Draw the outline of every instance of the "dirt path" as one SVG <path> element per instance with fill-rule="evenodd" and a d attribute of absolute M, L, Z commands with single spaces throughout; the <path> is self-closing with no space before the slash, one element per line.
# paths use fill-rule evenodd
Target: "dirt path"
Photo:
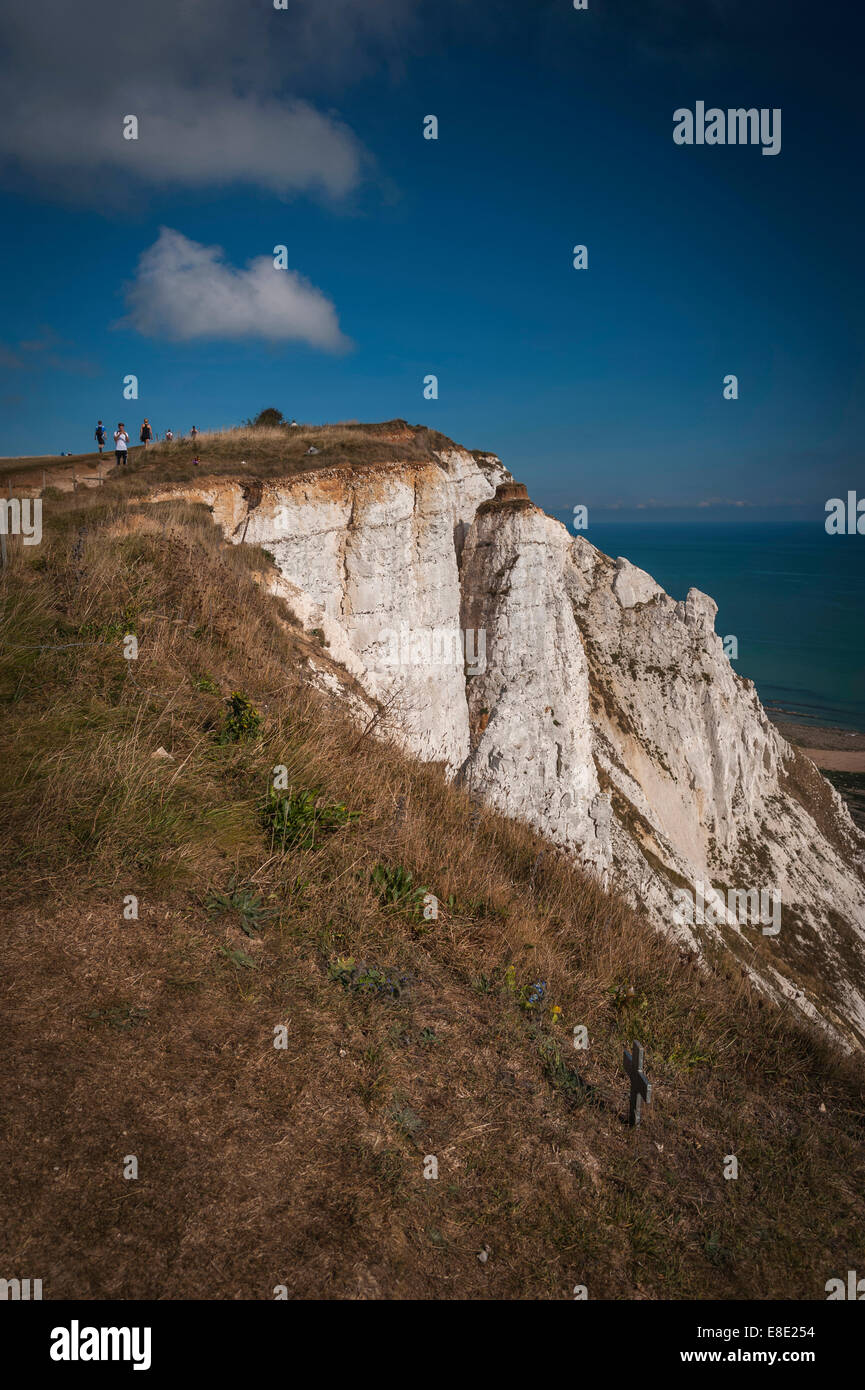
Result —
<path fill-rule="evenodd" d="M 37 460 L 25 468 L 18 466 L 5 471 L 0 459 L 0 495 L 5 494 L 11 484 L 12 491 L 20 496 L 38 496 L 44 487 L 53 487 L 62 492 L 70 492 L 81 486 L 97 486 L 115 470 L 114 454 L 105 454 L 98 460 L 96 456 L 70 457 L 67 461 L 47 456 L 43 464 Z"/>

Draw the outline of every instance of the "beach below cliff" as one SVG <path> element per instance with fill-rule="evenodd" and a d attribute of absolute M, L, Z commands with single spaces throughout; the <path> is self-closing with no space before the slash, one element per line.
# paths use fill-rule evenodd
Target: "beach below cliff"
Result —
<path fill-rule="evenodd" d="M 844 798 L 854 820 L 860 828 L 865 829 L 865 733 L 846 729 L 802 724 L 772 719 L 780 733 L 810 758 Z"/>

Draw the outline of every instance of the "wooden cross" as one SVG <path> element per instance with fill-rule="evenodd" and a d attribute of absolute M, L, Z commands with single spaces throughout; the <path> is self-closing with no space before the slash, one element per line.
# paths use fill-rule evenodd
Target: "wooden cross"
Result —
<path fill-rule="evenodd" d="M 631 1082 L 629 1116 L 629 1126 L 636 1126 L 640 1125 L 642 1100 L 645 1100 L 647 1104 L 651 1102 L 651 1084 L 642 1070 L 644 1058 L 643 1046 L 635 1040 L 632 1045 L 632 1053 L 624 1048 L 623 1067 Z"/>

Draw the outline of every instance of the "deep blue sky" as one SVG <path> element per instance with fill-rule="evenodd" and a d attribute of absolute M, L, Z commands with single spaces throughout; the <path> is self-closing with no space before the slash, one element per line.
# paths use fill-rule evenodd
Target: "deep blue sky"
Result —
<path fill-rule="evenodd" d="M 494 449 L 545 507 L 631 507 L 654 500 L 690 517 L 692 504 L 723 499 L 747 503 L 741 517 L 822 515 L 825 498 L 863 487 L 862 161 L 861 42 L 854 5 L 779 3 L 678 3 L 537 3 L 369 1 L 369 25 L 345 9 L 338 30 L 312 29 L 305 3 L 285 14 L 233 0 L 185 5 L 184 38 L 175 40 L 171 7 L 154 6 L 147 36 L 125 31 L 123 11 L 89 0 L 61 42 L 15 29 L 8 44 L 19 68 L 38 76 L 39 121 L 56 122 L 57 139 L 19 118 L 2 144 L 5 288 L 0 379 L 0 455 L 88 450 L 96 418 L 180 430 L 231 425 L 271 404 L 304 421 L 405 418 L 435 426 L 470 447 Z M 290 265 L 331 301 L 348 350 L 221 334 L 177 341 L 177 328 L 115 326 L 128 310 L 123 295 L 163 226 L 222 252 L 237 270 L 284 242 Z M 201 179 L 174 158 L 170 137 L 156 166 L 136 167 L 164 81 L 166 109 L 203 111 L 239 92 L 276 101 L 268 126 L 278 164 L 282 128 L 278 105 L 299 97 L 349 130 L 362 163 L 343 190 L 274 192 L 266 176 Z M 673 111 L 701 100 L 709 106 L 782 108 L 782 150 L 770 158 L 755 147 L 679 147 L 672 141 Z M 101 99 L 112 132 L 125 112 L 143 111 L 139 146 L 106 156 L 92 151 L 85 119 Z M 119 52 L 123 83 L 97 95 Z M 122 400 L 124 374 L 139 376 L 140 400 Z M 571 268 L 574 243 L 588 245 L 589 270 Z M 725 373 L 739 376 L 739 400 L 721 398 Z M 423 400 L 422 378 L 438 375 L 439 400 Z M 439 116 L 439 140 L 421 138 L 426 114 Z M 696 514 L 728 515 L 715 505 Z"/>

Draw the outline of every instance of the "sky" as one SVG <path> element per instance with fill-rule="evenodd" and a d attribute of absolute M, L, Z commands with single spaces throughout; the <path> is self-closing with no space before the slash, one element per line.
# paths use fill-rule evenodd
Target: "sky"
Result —
<path fill-rule="evenodd" d="M 5 277 L 0 344 L 0 456 L 88 451 L 97 419 L 183 431 L 231 426 L 272 405 L 300 421 L 408 419 L 497 454 L 547 510 L 583 505 L 613 518 L 783 520 L 823 514 L 826 499 L 863 489 L 865 316 L 862 293 L 862 175 L 861 22 L 853 5 L 741 0 L 591 0 L 578 11 L 571 0 L 286 0 L 154 0 L 133 8 L 105 0 L 49 0 L 0 19 L 0 177 Z M 705 107 L 781 110 L 781 146 L 675 144 L 674 111 Z M 138 399 L 124 400 L 124 379 L 137 377 Z M 587 268 L 574 269 L 574 246 L 587 247 Z M 738 378 L 738 399 L 723 397 L 728 374 Z M 438 139 L 423 138 L 427 116 L 437 116 Z M 437 377 L 438 399 L 424 398 L 424 379 Z"/>

